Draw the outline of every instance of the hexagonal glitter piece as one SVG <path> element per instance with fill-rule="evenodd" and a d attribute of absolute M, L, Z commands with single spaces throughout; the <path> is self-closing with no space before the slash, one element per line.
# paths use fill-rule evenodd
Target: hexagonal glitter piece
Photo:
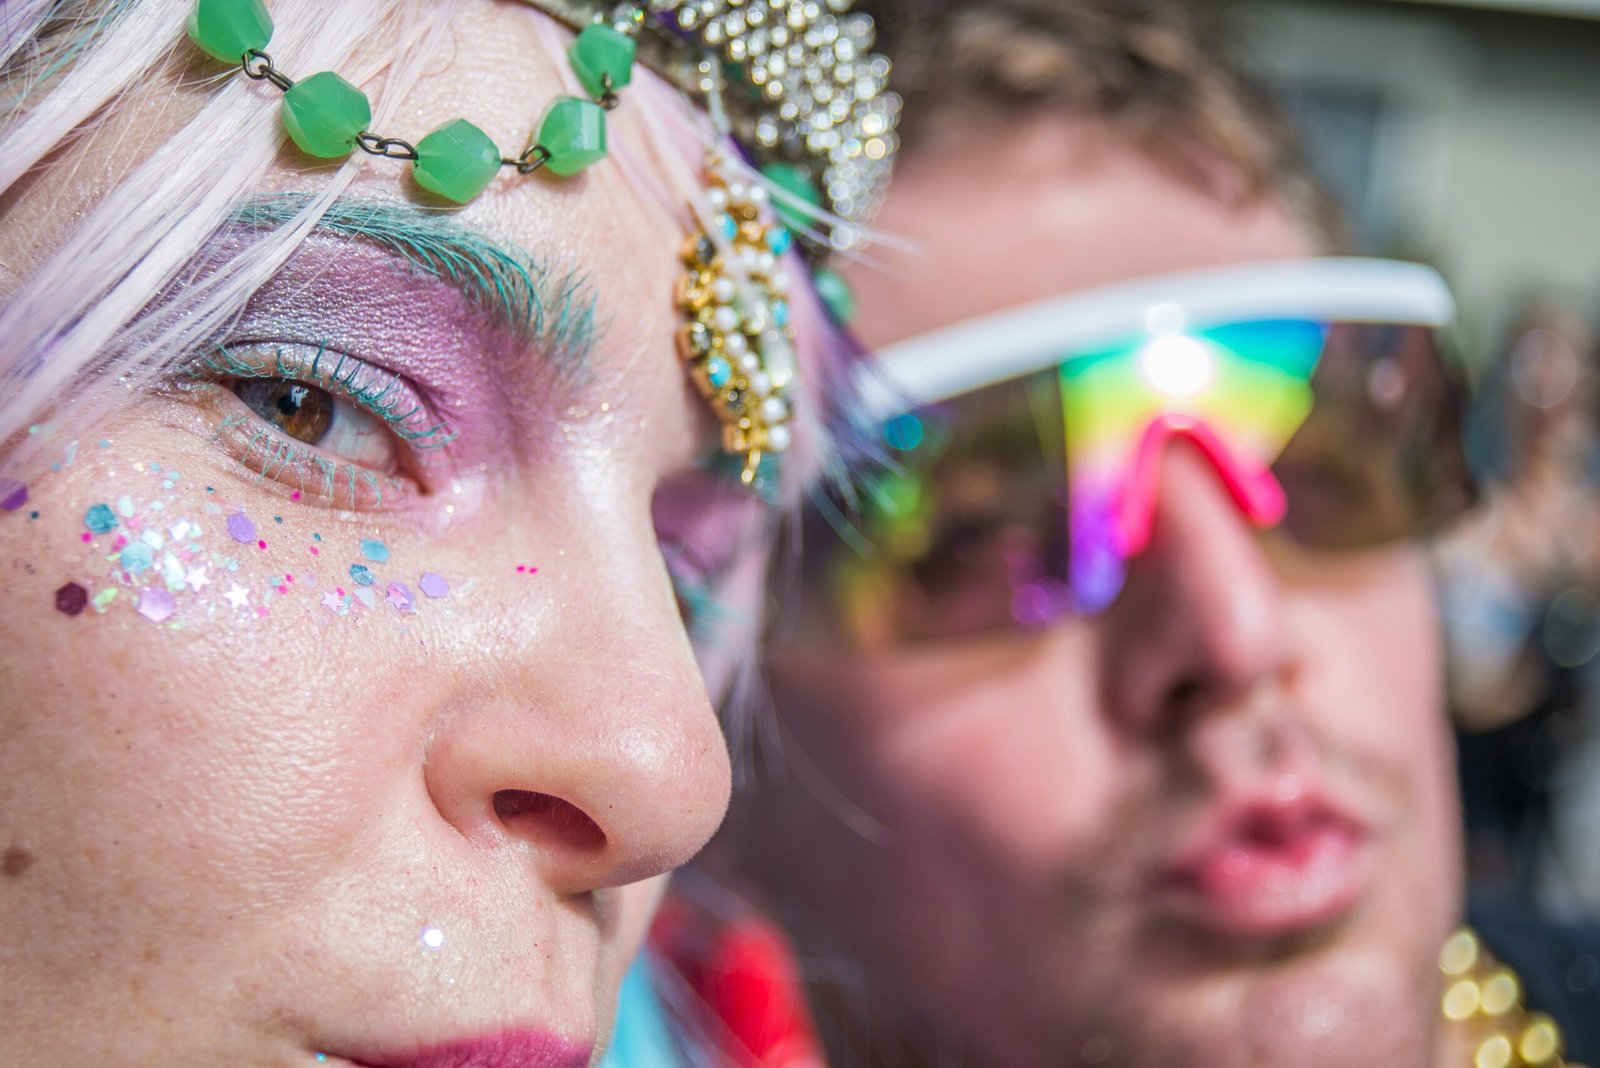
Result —
<path fill-rule="evenodd" d="M 78 583 L 72 582 L 64 585 L 55 592 L 55 602 L 57 610 L 67 615 L 75 617 L 81 613 L 88 604 L 88 591 Z"/>

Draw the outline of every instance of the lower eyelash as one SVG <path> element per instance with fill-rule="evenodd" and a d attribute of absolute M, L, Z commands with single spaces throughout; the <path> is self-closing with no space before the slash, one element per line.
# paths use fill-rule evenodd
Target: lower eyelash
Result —
<path fill-rule="evenodd" d="M 251 414 L 225 416 L 215 429 L 215 435 L 225 446 L 238 450 L 240 462 L 263 478 L 275 480 L 334 504 L 343 504 L 352 509 L 382 506 L 386 494 L 399 497 L 406 490 L 403 482 L 350 463 L 337 463 L 276 431 Z"/>

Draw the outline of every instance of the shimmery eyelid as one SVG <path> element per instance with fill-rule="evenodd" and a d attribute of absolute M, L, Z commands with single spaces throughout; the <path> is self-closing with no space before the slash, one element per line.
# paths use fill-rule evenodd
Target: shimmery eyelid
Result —
<path fill-rule="evenodd" d="M 294 358 L 295 346 L 271 345 L 271 355 L 261 352 L 252 360 L 254 343 L 237 343 L 216 345 L 190 371 L 196 378 L 281 378 L 304 381 L 335 393 L 378 417 L 403 441 L 414 448 L 425 451 L 449 445 L 457 436 L 441 419 L 435 418 L 400 374 L 385 371 L 341 352 L 331 353 L 325 344 L 319 344 L 309 361 Z"/>
<path fill-rule="evenodd" d="M 559 368 L 572 369 L 582 365 L 600 330 L 592 285 L 578 272 L 563 273 L 520 248 L 501 245 L 449 219 L 405 205 L 346 196 L 334 202 L 317 222 L 318 230 L 345 238 L 361 238 L 402 259 L 412 268 L 455 285 L 487 307 L 520 336 L 533 340 Z M 283 226 L 296 217 L 310 199 L 306 194 L 274 194 L 248 202 L 236 216 L 236 221 L 251 228 Z"/>

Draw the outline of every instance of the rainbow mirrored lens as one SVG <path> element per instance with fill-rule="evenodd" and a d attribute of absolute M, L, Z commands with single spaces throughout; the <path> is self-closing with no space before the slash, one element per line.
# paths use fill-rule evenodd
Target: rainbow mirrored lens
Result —
<path fill-rule="evenodd" d="M 1153 330 L 1125 343 L 1073 355 L 1045 370 L 981 388 L 888 420 L 883 437 L 893 462 L 859 479 L 857 502 L 832 501 L 813 511 L 807 542 L 808 574 L 825 585 L 836 628 L 860 643 L 919 641 L 1046 624 L 1065 615 L 1098 611 L 1116 599 L 1131 560 L 1146 548 L 1156 515 L 1161 456 L 1178 437 L 1202 451 L 1248 521 L 1262 527 L 1277 526 L 1313 550 L 1355 548 L 1411 535 L 1458 513 L 1472 501 L 1456 423 L 1456 381 L 1443 363 L 1429 327 L 1272 320 Z"/>
<path fill-rule="evenodd" d="M 1120 591 L 1127 560 L 1146 546 L 1155 509 L 1155 486 L 1163 447 L 1174 437 L 1186 437 L 1210 457 L 1243 511 L 1258 525 L 1270 525 L 1282 520 L 1285 500 L 1269 468 L 1309 414 L 1313 401 L 1312 378 L 1329 330 L 1323 323 L 1278 319 L 1186 331 L 1177 323 L 1132 342 L 1068 359 L 1059 370 L 1071 497 L 1071 584 L 1082 611 L 1100 610 Z"/>

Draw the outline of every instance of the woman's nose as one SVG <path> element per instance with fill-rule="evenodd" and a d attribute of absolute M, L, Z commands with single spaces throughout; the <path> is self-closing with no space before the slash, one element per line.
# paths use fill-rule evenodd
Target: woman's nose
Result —
<path fill-rule="evenodd" d="M 483 639 L 474 662 L 455 666 L 465 681 L 426 745 L 425 783 L 436 808 L 465 838 L 489 848 L 516 847 L 528 853 L 547 886 L 566 895 L 634 882 L 678 867 L 691 858 L 718 828 L 728 802 L 731 774 L 725 744 L 652 540 L 631 566 L 619 566 L 597 547 L 590 562 L 582 552 L 567 551 L 562 570 L 541 587 L 540 610 L 509 614 Z"/>
<path fill-rule="evenodd" d="M 1154 526 L 1147 550 L 1132 562 L 1124 592 L 1108 611 L 1104 631 L 1108 704 L 1114 716 L 1136 729 L 1160 730 L 1196 710 L 1233 708 L 1287 668 L 1290 650 L 1281 580 L 1260 547 L 1255 530 L 1203 453 L 1180 441 L 1168 447 L 1162 463 Z"/>

